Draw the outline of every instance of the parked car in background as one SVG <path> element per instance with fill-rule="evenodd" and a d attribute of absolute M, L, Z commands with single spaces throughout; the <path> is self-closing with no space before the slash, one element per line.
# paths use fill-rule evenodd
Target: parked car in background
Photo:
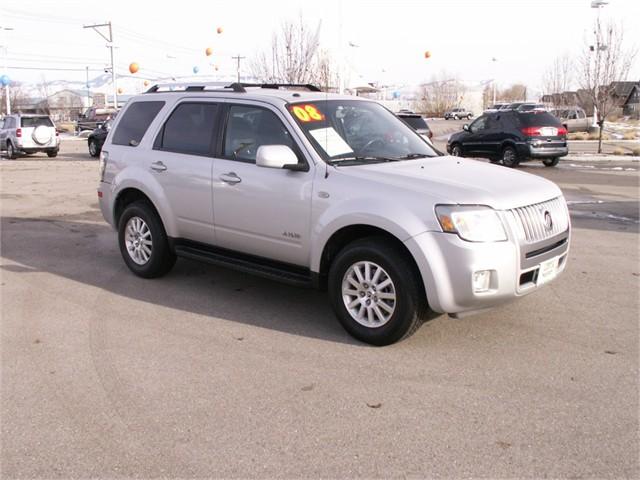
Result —
<path fill-rule="evenodd" d="M 503 108 L 504 107 L 506 107 L 510 104 L 508 103 L 499 102 L 491 105 L 483 112 L 487 113 L 490 112 L 497 111 Z"/>
<path fill-rule="evenodd" d="M 426 119 L 419 114 L 406 110 L 402 110 L 395 115 L 403 120 L 412 128 L 418 133 L 422 136 L 432 145 L 432 140 L 433 134 L 426 121 Z"/>
<path fill-rule="evenodd" d="M 503 105 L 500 109 L 500 111 L 505 111 L 516 110 L 522 105 L 526 103 L 527 102 L 513 102 Z"/>
<path fill-rule="evenodd" d="M 540 103 L 524 103 L 520 105 L 514 110 L 522 112 L 531 111 L 545 111 L 549 110 L 547 108 L 544 104 Z"/>
<path fill-rule="evenodd" d="M 592 117 L 587 117 L 586 113 L 581 107 L 564 107 L 562 108 L 552 110 L 551 113 L 560 119 L 561 123 L 568 132 L 586 132 L 590 130 L 592 125 Z"/>
<path fill-rule="evenodd" d="M 551 167 L 557 165 L 560 158 L 569 154 L 566 139 L 567 131 L 557 118 L 547 112 L 541 111 L 522 112 L 514 111 L 500 111 L 482 115 L 470 125 L 464 125 L 463 130 L 450 136 L 447 146 L 447 151 L 454 156 L 463 156 L 488 158 L 493 162 L 501 161 L 505 166 L 516 167 L 520 162 L 535 159 L 541 159 L 545 166 Z"/>
<path fill-rule="evenodd" d="M 104 219 L 118 231 L 117 242 L 125 264 L 135 274 L 144 278 L 160 277 L 171 270 L 178 256 L 224 266 L 296 285 L 325 289 L 338 320 L 354 338 L 376 345 L 388 345 L 412 334 L 435 312 L 456 315 L 481 311 L 538 290 L 559 275 L 567 264 L 570 239 L 569 215 L 561 190 L 548 180 L 478 162 L 441 156 L 404 122 L 372 100 L 322 92 L 312 85 L 306 93 L 298 85 L 246 85 L 235 83 L 225 88 L 185 84 L 184 91 L 156 86 L 130 100 L 116 120 L 100 155 L 100 176 L 97 194 Z M 291 290 L 276 290 L 286 296 Z"/>
<path fill-rule="evenodd" d="M 0 122 L 0 148 L 6 151 L 6 156 L 11 159 L 15 159 L 19 154 L 32 154 L 40 152 L 44 152 L 50 157 L 56 157 L 58 153 L 60 140 L 59 135 L 54 123 L 48 115 L 35 115 L 13 114 L 4 117 Z"/>
<path fill-rule="evenodd" d="M 457 120 L 467 118 L 465 119 L 470 119 L 474 116 L 472 112 L 464 108 L 460 107 L 456 107 L 444 113 L 445 120 L 453 119 Z"/>
<path fill-rule="evenodd" d="M 116 114 L 117 110 L 112 108 L 96 107 L 91 107 L 78 117 L 76 125 L 76 133 L 78 134 L 83 131 L 87 130 L 92 131 L 96 129 L 101 124 Z"/>
<path fill-rule="evenodd" d="M 98 124 L 98 126 L 89 136 L 87 141 L 88 143 L 88 148 L 89 152 L 92 157 L 99 157 L 102 147 L 110 129 L 113 122 L 113 118 L 110 118 L 103 123 Z"/>

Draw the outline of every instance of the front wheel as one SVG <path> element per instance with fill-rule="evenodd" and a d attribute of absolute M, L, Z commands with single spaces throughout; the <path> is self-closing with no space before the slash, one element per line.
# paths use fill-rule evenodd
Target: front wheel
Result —
<path fill-rule="evenodd" d="M 559 162 L 560 158 L 559 157 L 555 157 L 553 158 L 543 159 L 543 164 L 547 167 L 552 167 L 556 166 Z"/>
<path fill-rule="evenodd" d="M 451 148 L 451 152 L 452 156 L 461 157 L 463 156 L 463 154 L 461 146 L 457 144 L 456 144 Z"/>
<path fill-rule="evenodd" d="M 519 159 L 516 151 L 514 147 L 508 146 L 503 149 L 502 164 L 507 167 L 513 168 L 517 167 L 519 163 Z"/>
<path fill-rule="evenodd" d="M 100 154 L 100 149 L 95 139 L 90 139 L 88 145 L 89 152 L 91 157 L 98 157 Z"/>
<path fill-rule="evenodd" d="M 467 118 L 469 121 L 472 117 L 472 116 L 470 113 L 468 116 L 467 114 Z"/>
<path fill-rule="evenodd" d="M 133 273 L 144 278 L 154 278 L 159 277 L 169 272 L 175 263 L 176 259 L 175 255 L 170 249 L 166 233 L 159 217 L 147 202 L 135 202 L 126 207 L 120 218 L 118 225 L 118 240 L 121 253 L 126 264 Z"/>
<path fill-rule="evenodd" d="M 411 335 L 420 327 L 429 311 L 417 269 L 405 253 L 389 245 L 389 241 L 384 238 L 368 238 L 353 242 L 341 251 L 332 264 L 329 272 L 328 287 L 329 298 L 336 316 L 347 332 L 357 339 L 370 344 L 379 346 L 388 345 Z"/>

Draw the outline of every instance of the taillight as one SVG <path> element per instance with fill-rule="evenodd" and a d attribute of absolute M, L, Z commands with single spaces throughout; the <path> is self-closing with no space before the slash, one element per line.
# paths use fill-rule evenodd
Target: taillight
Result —
<path fill-rule="evenodd" d="M 16 137 L 22 137 L 22 130 L 21 128 L 17 128 L 16 131 Z"/>
<path fill-rule="evenodd" d="M 526 136 L 531 137 L 536 136 L 540 136 L 541 134 L 540 127 L 522 127 L 521 132 Z"/>
<path fill-rule="evenodd" d="M 109 153 L 103 150 L 100 154 L 99 161 L 99 177 L 101 182 L 104 181 L 104 177 L 107 163 L 109 158 Z"/>
<path fill-rule="evenodd" d="M 558 136 L 566 136 L 568 132 L 567 133 L 567 129 L 563 127 L 559 127 L 558 130 Z"/>
<path fill-rule="evenodd" d="M 428 138 L 431 139 L 433 138 L 433 133 L 430 129 L 428 132 Z"/>
<path fill-rule="evenodd" d="M 56 135 L 57 138 L 59 136 L 59 132 L 57 128 L 55 131 Z"/>

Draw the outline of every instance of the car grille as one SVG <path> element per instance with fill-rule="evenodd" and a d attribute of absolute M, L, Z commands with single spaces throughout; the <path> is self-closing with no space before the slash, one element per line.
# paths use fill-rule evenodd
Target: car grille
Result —
<path fill-rule="evenodd" d="M 563 197 L 559 197 L 554 199 L 544 202 L 510 210 L 516 221 L 516 223 L 519 227 L 519 236 L 527 243 L 535 243 L 555 236 L 567 230 L 569 226 L 569 218 L 566 203 Z M 549 228 L 547 216 L 551 217 L 551 224 Z"/>

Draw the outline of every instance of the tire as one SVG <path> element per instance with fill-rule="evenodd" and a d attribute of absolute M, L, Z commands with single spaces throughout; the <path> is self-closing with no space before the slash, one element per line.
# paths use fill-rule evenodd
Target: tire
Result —
<path fill-rule="evenodd" d="M 444 118 L 447 122 L 450 118 L 451 117 L 446 116 Z"/>
<path fill-rule="evenodd" d="M 545 166 L 546 167 L 553 167 L 557 165 L 559 163 L 560 159 L 559 157 L 555 157 L 553 158 L 543 159 L 543 163 Z"/>
<path fill-rule="evenodd" d="M 46 152 L 48 157 L 50 158 L 54 158 L 58 155 L 58 151 L 57 149 L 55 150 Z"/>
<path fill-rule="evenodd" d="M 459 117 L 456 115 L 454 115 L 453 119 L 455 120 L 459 120 Z"/>
<path fill-rule="evenodd" d="M 11 142 L 7 142 L 6 154 L 8 159 L 16 159 L 17 157 L 17 153 Z"/>
<path fill-rule="evenodd" d="M 100 156 L 100 148 L 95 140 L 96 139 L 90 139 L 88 143 L 88 147 L 90 156 L 95 158 Z"/>
<path fill-rule="evenodd" d="M 330 267 L 328 279 L 328 295 L 335 314 L 345 330 L 355 338 L 366 343 L 378 346 L 389 345 L 413 334 L 428 317 L 429 310 L 417 269 L 406 253 L 390 245 L 388 239 L 380 237 L 371 237 L 356 241 L 346 246 L 337 256 Z M 357 269 L 363 281 L 358 283 Z M 388 298 L 383 299 L 377 296 L 383 294 Z M 349 309 L 348 304 L 354 304 L 353 308 Z M 356 282 L 359 286 L 355 286 L 352 281 Z M 370 302 L 370 307 L 364 302 Z"/>
<path fill-rule="evenodd" d="M 472 117 L 472 115 L 470 114 L 466 117 L 469 121 Z"/>
<path fill-rule="evenodd" d="M 451 149 L 451 155 L 454 156 L 458 157 L 462 157 L 464 156 L 463 153 L 461 146 L 458 144 L 454 144 Z"/>
<path fill-rule="evenodd" d="M 145 278 L 156 278 L 164 275 L 170 271 L 176 262 L 176 255 L 171 251 L 166 233 L 158 215 L 148 203 L 143 201 L 133 203 L 127 206 L 119 219 L 118 228 L 118 241 L 121 253 L 126 265 L 136 275 Z"/>
<path fill-rule="evenodd" d="M 503 165 L 510 168 L 514 168 L 518 166 L 519 160 L 517 152 L 515 148 L 511 146 L 507 146 L 503 149 L 502 156 L 502 161 Z"/>

